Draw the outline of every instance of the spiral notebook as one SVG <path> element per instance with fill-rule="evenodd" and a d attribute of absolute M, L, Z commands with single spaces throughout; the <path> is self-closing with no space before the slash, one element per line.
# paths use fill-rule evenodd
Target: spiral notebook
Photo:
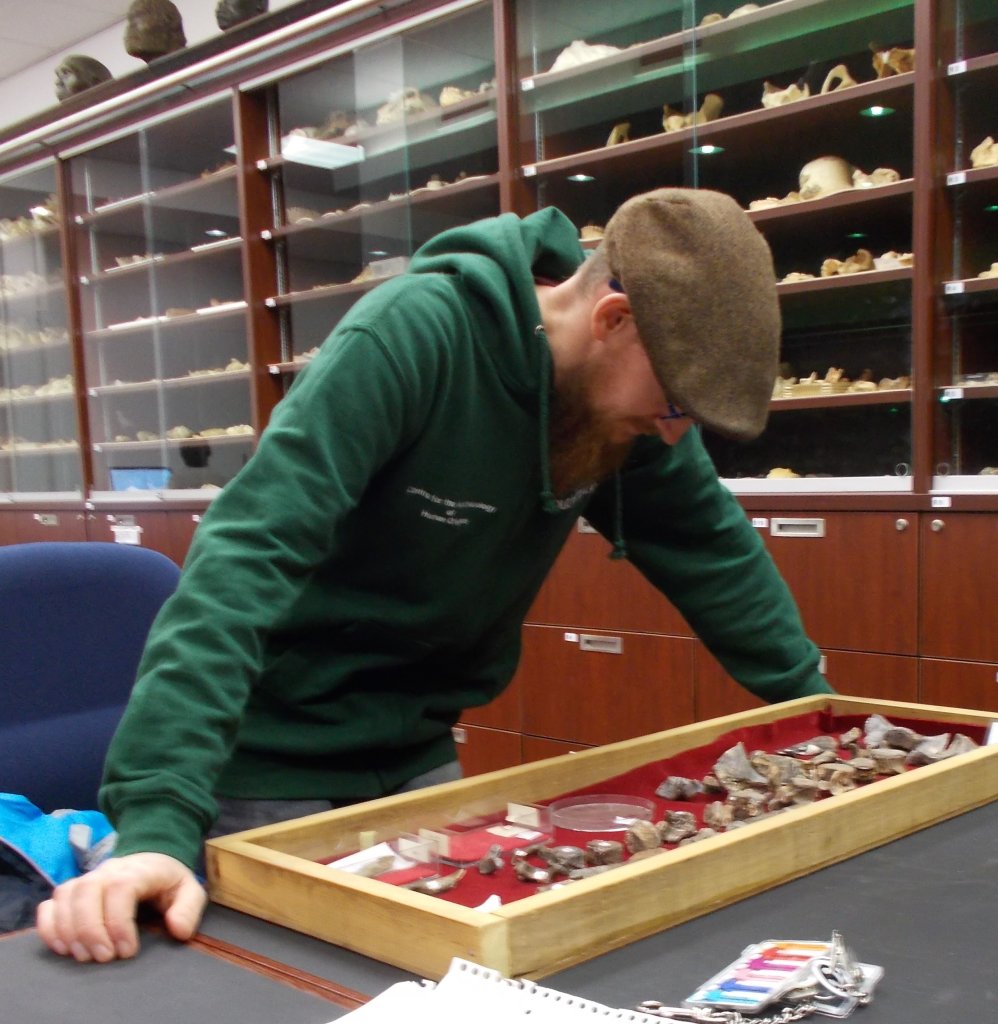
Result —
<path fill-rule="evenodd" d="M 583 1019 L 592 1022 L 594 1018 L 626 1024 L 661 1024 L 660 1018 L 631 1010 L 620 1010 L 541 986 L 530 981 L 509 979 L 497 971 L 454 957 L 446 974 L 439 983 L 410 981 L 397 983 L 366 1004 L 339 1019 L 350 1024 L 395 1024 L 404 1019 L 431 1020 L 436 1024 L 466 1024 L 471 1018 L 478 1024 L 571 1024 Z"/>

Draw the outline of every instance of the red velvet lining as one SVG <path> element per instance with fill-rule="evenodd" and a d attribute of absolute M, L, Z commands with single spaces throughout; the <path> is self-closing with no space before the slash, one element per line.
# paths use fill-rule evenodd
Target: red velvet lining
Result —
<path fill-rule="evenodd" d="M 544 805 L 566 796 L 586 794 L 622 794 L 652 799 L 656 805 L 655 821 L 662 819 L 666 810 L 693 810 L 699 821 L 705 805 L 718 798 L 716 794 L 705 794 L 691 801 L 664 801 L 654 796 L 655 789 L 670 775 L 699 779 L 710 772 L 721 753 L 741 741 L 748 751 L 761 750 L 772 752 L 819 735 L 838 735 L 854 727 L 862 727 L 868 715 L 836 715 L 823 711 L 783 719 L 775 722 L 732 730 L 709 744 L 686 751 L 667 759 L 646 764 L 614 777 L 544 800 Z M 472 865 L 456 888 L 437 897 L 468 907 L 477 906 L 495 892 L 507 904 L 534 894 L 538 886 L 520 881 L 512 873 L 507 856 L 505 865 L 495 874 L 483 875 Z M 909 727 L 925 735 L 961 732 L 978 744 L 983 743 L 985 730 L 982 726 L 959 723 L 941 723 L 888 716 L 892 725 Z M 583 835 L 557 830 L 552 842 L 584 846 L 587 840 L 601 837 L 590 833 Z M 487 837 L 480 833 L 478 842 L 488 843 Z M 602 838 L 623 838 L 620 833 Z M 466 833 L 468 841 L 474 841 L 473 833 Z"/>

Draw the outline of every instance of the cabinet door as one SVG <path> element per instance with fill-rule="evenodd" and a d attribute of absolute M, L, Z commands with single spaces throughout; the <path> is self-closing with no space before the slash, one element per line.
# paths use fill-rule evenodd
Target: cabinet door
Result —
<path fill-rule="evenodd" d="M 174 551 L 166 513 L 156 512 L 117 512 L 101 511 L 94 514 L 87 524 L 88 540 L 133 544 L 161 552 L 169 557 L 173 557 Z"/>
<path fill-rule="evenodd" d="M 518 676 L 522 688 L 524 733 L 585 744 L 602 744 L 687 724 L 693 720 L 693 640 L 635 633 L 618 634 L 569 632 L 553 627 L 527 626 L 524 630 L 523 656 Z"/>
<path fill-rule="evenodd" d="M 918 698 L 918 662 L 916 658 L 823 649 L 824 673 L 829 683 L 838 692 L 845 695 L 904 702 L 916 702 Z"/>
<path fill-rule="evenodd" d="M 521 764 L 521 738 L 519 734 L 505 731 L 463 725 L 455 727 L 453 731 L 462 772 L 465 777 L 515 766 Z"/>
<path fill-rule="evenodd" d="M 43 494 L 65 497 L 82 495 L 83 479 L 78 417 L 75 391 L 79 387 L 73 355 L 67 283 L 75 278 L 74 268 L 66 262 L 59 227 L 59 165 L 52 159 L 22 171 L 0 175 L 0 493 Z"/>
<path fill-rule="evenodd" d="M 522 691 L 521 674 L 517 674 L 506 689 L 500 695 L 487 705 L 468 709 L 462 715 L 460 721 L 462 725 L 468 724 L 518 732 L 522 731 Z"/>
<path fill-rule="evenodd" d="M 84 513 L 80 511 L 62 509 L 41 511 L 22 510 L 12 513 L 14 521 L 14 537 L 17 543 L 56 541 L 83 541 L 87 539 Z"/>
<path fill-rule="evenodd" d="M 980 663 L 947 661 L 925 658 L 920 660 L 921 679 L 920 684 L 920 699 L 922 703 L 977 709 L 998 712 L 998 663 Z"/>
<path fill-rule="evenodd" d="M 357 300 L 384 281 L 404 271 L 414 251 L 439 231 L 500 213 L 499 125 L 492 4 L 474 4 L 450 15 L 388 34 L 381 27 L 370 45 L 342 48 L 326 60 L 308 60 L 302 70 L 284 75 L 275 84 L 248 91 L 248 99 L 267 117 L 267 128 L 251 137 L 248 155 L 267 177 L 258 198 L 271 197 L 270 223 L 257 228 L 274 250 L 277 264 L 265 302 L 279 320 L 283 354 L 276 367 L 287 382 L 314 356 L 318 345 Z M 264 212 L 259 201 L 247 213 L 258 222 Z"/>
<path fill-rule="evenodd" d="M 178 564 L 183 565 L 194 535 L 202 517 L 201 513 L 188 511 L 176 511 L 168 513 L 172 552 L 172 556 Z"/>
<path fill-rule="evenodd" d="M 763 707 L 765 703 L 739 685 L 725 670 L 698 639 L 695 643 L 695 716 L 698 721 Z"/>
<path fill-rule="evenodd" d="M 94 492 L 144 491 L 167 501 L 221 487 L 239 471 L 253 450 L 255 431 L 237 169 L 231 150 L 234 134 L 232 97 L 228 90 L 206 100 L 171 109 L 72 156 L 68 166 L 74 249 L 79 271 L 79 311 L 83 345 Z"/>
<path fill-rule="evenodd" d="M 998 659 L 998 515 L 982 513 L 945 513 L 937 515 L 922 515 L 921 531 L 920 639 L 922 656 L 992 662 Z"/>
<path fill-rule="evenodd" d="M 831 686 L 841 694 L 897 701 L 918 701 L 918 662 L 917 658 L 836 650 L 822 650 L 822 671 Z M 764 703 L 742 688 L 720 665 L 701 643 L 696 644 L 696 716 L 701 720 L 761 707 Z"/>
<path fill-rule="evenodd" d="M 806 629 L 813 640 L 822 648 L 901 654 L 916 654 L 917 605 L 916 594 L 918 539 L 914 517 L 884 513 L 858 512 L 806 513 L 782 512 L 765 519 L 765 541 L 775 561 L 798 602 Z"/>
<path fill-rule="evenodd" d="M 16 543 L 17 541 L 15 530 L 16 520 L 15 514 L 10 511 L 0 510 L 0 545 L 6 545 Z"/>
<path fill-rule="evenodd" d="M 629 630 L 691 637 L 692 633 L 686 622 L 667 600 L 628 561 L 609 559 L 611 546 L 600 534 L 577 531 L 571 535 L 527 616 L 527 622 L 609 630 Z"/>

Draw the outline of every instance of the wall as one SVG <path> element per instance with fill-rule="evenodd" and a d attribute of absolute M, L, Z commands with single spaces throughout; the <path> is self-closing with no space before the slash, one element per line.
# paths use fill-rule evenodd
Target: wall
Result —
<path fill-rule="evenodd" d="M 81 53 L 101 61 L 117 79 L 145 67 L 143 62 L 128 55 L 124 48 L 125 20 L 118 24 L 55 53 L 32 67 L 0 80 L 0 117 L 3 125 L 13 124 L 57 104 L 54 88 L 54 70 L 69 53 Z M 219 33 L 214 14 L 216 0 L 173 0 L 181 14 L 188 45 L 197 44 Z M 291 5 L 296 0 L 270 0 L 268 9 L 272 12 Z"/>

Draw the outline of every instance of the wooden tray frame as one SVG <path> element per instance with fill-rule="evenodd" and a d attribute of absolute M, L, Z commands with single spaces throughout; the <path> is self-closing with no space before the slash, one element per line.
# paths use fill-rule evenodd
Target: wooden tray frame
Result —
<path fill-rule="evenodd" d="M 342 946 L 428 978 L 440 979 L 455 955 L 498 970 L 508 977 L 542 977 L 998 799 L 998 745 L 993 745 L 776 816 L 744 828 L 548 892 L 532 895 L 488 914 L 327 867 L 315 861 L 330 854 L 330 834 L 345 838 L 373 832 L 378 840 L 455 821 L 455 811 L 503 810 L 509 800 L 528 802 L 547 799 L 705 744 L 732 730 L 824 710 L 836 715 L 882 714 L 887 717 L 988 726 L 995 716 L 979 711 L 837 696 L 803 698 L 438 786 L 226 836 L 207 843 L 208 888 L 213 901 Z"/>

